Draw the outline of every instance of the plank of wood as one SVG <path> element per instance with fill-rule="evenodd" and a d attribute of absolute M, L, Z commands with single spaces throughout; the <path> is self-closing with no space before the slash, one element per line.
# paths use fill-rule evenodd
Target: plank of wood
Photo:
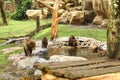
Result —
<path fill-rule="evenodd" d="M 91 65 L 79 66 L 72 67 L 62 68 L 59 69 L 59 68 L 56 70 L 52 70 L 55 71 L 62 71 L 60 70 L 64 71 L 62 70 L 68 71 L 72 71 L 85 70 L 93 69 L 102 68 L 111 67 L 116 66 L 120 66 L 120 61 L 110 61 L 112 62 L 100 63 Z"/>
<path fill-rule="evenodd" d="M 42 68 L 49 67 L 51 69 L 56 69 L 60 68 L 58 69 L 63 68 L 72 67 L 79 66 L 90 65 L 95 64 L 109 62 L 113 60 L 106 60 L 102 59 L 104 60 L 98 60 L 84 61 L 74 61 L 60 62 L 56 62 L 42 63 L 36 63 L 34 66 L 34 68 L 41 70 Z"/>
<path fill-rule="evenodd" d="M 74 67 L 70 67 L 61 69 L 53 70 L 52 69 L 52 74 L 60 77 L 64 77 L 65 74 L 70 72 L 77 73 L 75 72 L 79 71 L 80 74 L 80 71 L 86 70 L 84 71 L 89 70 L 87 71 L 92 70 L 96 70 L 101 68 L 102 69 L 111 67 L 109 68 L 114 67 L 120 66 L 120 61 L 114 61 L 110 62 L 98 64 L 88 66 L 84 66 L 78 67 L 80 66 Z M 69 74 L 69 75 L 73 76 L 70 74 Z M 97 72 L 96 75 L 98 74 Z M 113 69 L 113 71 L 114 71 L 114 70 Z M 101 71 L 101 73 L 102 73 L 102 72 Z M 76 74 L 76 75 L 77 75 L 78 74 Z"/>
<path fill-rule="evenodd" d="M 120 72 L 116 73 L 113 73 L 102 75 L 95 76 L 83 78 L 81 79 L 76 79 L 79 80 L 120 80 Z"/>
<path fill-rule="evenodd" d="M 106 74 L 109 73 L 120 72 L 120 66 L 113 66 L 115 67 L 101 68 L 88 70 L 82 70 L 73 72 L 73 71 L 66 72 L 64 75 L 65 78 L 75 79 L 87 77 L 93 76 Z"/>

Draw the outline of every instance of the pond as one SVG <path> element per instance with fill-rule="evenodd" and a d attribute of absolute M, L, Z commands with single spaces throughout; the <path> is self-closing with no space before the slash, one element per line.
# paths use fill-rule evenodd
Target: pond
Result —
<path fill-rule="evenodd" d="M 43 56 L 47 59 L 48 59 L 52 56 L 55 55 L 59 55 L 70 56 L 79 57 L 83 57 L 89 60 L 95 59 L 96 58 L 100 58 L 101 57 L 95 50 L 93 51 L 92 49 L 86 48 L 77 48 L 71 47 L 73 48 L 49 48 L 47 53 L 45 55 L 45 53 L 41 56 Z"/>

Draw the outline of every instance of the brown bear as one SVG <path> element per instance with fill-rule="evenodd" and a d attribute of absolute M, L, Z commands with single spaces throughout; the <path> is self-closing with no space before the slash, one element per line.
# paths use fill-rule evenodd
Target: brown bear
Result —
<path fill-rule="evenodd" d="M 43 37 L 42 42 L 42 48 L 47 48 L 48 43 L 48 39 L 45 37 Z"/>
<path fill-rule="evenodd" d="M 36 42 L 28 38 L 27 38 L 23 40 L 23 46 L 25 54 L 25 56 L 32 56 L 32 50 L 35 50 L 36 43 L 34 43 Z"/>
<path fill-rule="evenodd" d="M 69 39 L 68 44 L 70 45 L 68 46 L 77 47 L 78 43 L 77 45 L 77 39 L 76 41 L 75 36 L 70 36 Z"/>

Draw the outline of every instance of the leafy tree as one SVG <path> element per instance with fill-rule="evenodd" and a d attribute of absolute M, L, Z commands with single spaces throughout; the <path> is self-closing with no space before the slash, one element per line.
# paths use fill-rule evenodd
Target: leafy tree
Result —
<path fill-rule="evenodd" d="M 13 14 L 11 18 L 17 20 L 24 20 L 28 19 L 26 14 L 26 10 L 33 8 L 32 7 L 32 0 L 16 0 L 16 10 L 14 14 Z"/>

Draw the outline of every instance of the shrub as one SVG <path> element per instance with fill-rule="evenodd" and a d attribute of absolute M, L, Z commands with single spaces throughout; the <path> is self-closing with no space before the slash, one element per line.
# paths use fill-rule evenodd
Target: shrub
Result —
<path fill-rule="evenodd" d="M 24 20 L 28 19 L 26 14 L 26 10 L 33 8 L 32 7 L 32 0 L 22 0 L 17 4 L 16 5 L 16 10 L 11 17 L 12 19 L 19 20 Z"/>

